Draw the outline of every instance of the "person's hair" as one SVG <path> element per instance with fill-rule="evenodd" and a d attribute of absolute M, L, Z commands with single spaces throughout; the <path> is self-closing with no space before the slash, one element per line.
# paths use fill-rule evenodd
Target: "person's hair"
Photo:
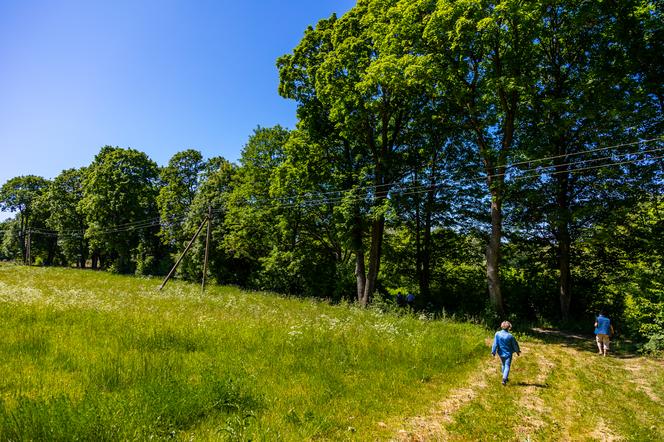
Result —
<path fill-rule="evenodd" d="M 512 324 L 508 321 L 503 321 L 501 324 L 501 329 L 508 330 L 510 330 L 512 328 Z"/>
<path fill-rule="evenodd" d="M 599 310 L 599 315 L 606 315 L 606 310 L 602 308 L 602 309 Z"/>

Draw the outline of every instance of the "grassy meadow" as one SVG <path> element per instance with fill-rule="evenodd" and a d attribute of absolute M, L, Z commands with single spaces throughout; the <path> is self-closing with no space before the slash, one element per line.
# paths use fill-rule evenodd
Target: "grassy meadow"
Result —
<path fill-rule="evenodd" d="M 474 325 L 381 313 L 376 310 L 241 291 L 231 287 L 211 287 L 202 295 L 200 286 L 175 281 L 158 293 L 159 280 L 113 275 L 101 272 L 2 265 L 0 269 L 0 434 L 1 440 L 136 440 L 159 439 L 192 440 L 365 440 L 390 439 L 404 424 L 405 418 L 423 413 L 466 378 L 486 355 L 486 331 Z"/>
<path fill-rule="evenodd" d="M 354 440 L 551 441 L 664 440 L 664 362 L 619 351 L 606 358 L 599 356 L 590 337 L 522 331 L 517 334 L 523 354 L 515 359 L 508 387 L 501 387 L 498 361 L 489 357 L 490 331 L 475 325 L 319 302 L 244 291 L 230 287 L 211 287 L 203 294 L 198 285 L 174 282 L 158 293 L 159 280 L 115 275 L 100 272 L 0 265 L 0 441 L 129 440 Z"/>

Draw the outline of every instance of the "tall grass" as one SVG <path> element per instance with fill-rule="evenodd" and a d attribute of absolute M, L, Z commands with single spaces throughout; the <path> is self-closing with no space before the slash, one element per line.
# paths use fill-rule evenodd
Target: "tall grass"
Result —
<path fill-rule="evenodd" d="M 137 440 L 154 439 L 239 440 L 368 439 L 387 438 L 401 425 L 403 418 L 423 412 L 471 370 L 485 349 L 483 330 L 475 326 L 406 315 L 384 314 L 374 310 L 247 292 L 227 287 L 213 287 L 202 295 L 199 286 L 176 282 L 157 293 L 158 281 L 89 271 L 0 266 L 0 437 L 4 440 Z"/>

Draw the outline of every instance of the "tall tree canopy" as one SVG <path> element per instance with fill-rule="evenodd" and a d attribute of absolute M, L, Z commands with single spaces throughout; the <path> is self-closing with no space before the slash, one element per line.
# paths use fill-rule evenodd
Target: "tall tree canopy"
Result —
<path fill-rule="evenodd" d="M 5 183 L 0 189 L 0 209 L 4 211 L 17 212 L 19 221 L 19 236 L 18 241 L 22 256 L 26 258 L 26 233 L 33 223 L 32 217 L 38 198 L 46 189 L 48 185 L 48 180 L 38 176 L 32 175 L 14 177 Z"/>
<path fill-rule="evenodd" d="M 167 244 L 182 240 L 182 226 L 186 215 L 193 201 L 200 184 L 201 175 L 205 166 L 202 155 L 199 151 L 190 149 L 176 153 L 170 160 L 168 165 L 161 170 L 161 179 L 164 185 L 160 188 L 157 200 L 161 220 L 164 226 L 161 231 L 161 235 Z"/>
<path fill-rule="evenodd" d="M 83 197 L 80 202 L 80 210 L 85 215 L 88 226 L 85 236 L 89 239 L 92 251 L 101 259 L 104 264 L 119 272 L 127 272 L 133 270 L 132 256 L 141 242 L 145 243 L 158 232 L 156 228 L 147 228 L 158 220 L 156 198 L 158 191 L 158 166 L 143 153 L 133 149 L 104 146 L 89 167 L 83 182 Z"/>
<path fill-rule="evenodd" d="M 83 182 L 86 172 L 86 168 L 64 170 L 52 182 L 43 196 L 44 203 L 48 208 L 50 214 L 46 222 L 47 227 L 55 231 L 58 238 L 58 243 L 63 253 L 65 262 L 74 262 L 78 267 L 85 268 L 88 256 L 89 244 L 84 235 L 87 228 L 85 217 L 80 208 L 80 202 L 83 197 Z"/>
<path fill-rule="evenodd" d="M 278 62 L 281 78 L 280 91 L 285 97 L 297 100 L 302 119 L 300 127 L 314 136 L 320 133 L 323 125 L 330 150 L 326 156 L 336 156 L 334 164 L 345 164 L 351 177 L 347 184 L 360 188 L 370 204 L 366 207 L 356 207 L 351 244 L 356 258 L 355 278 L 359 303 L 366 304 L 374 292 L 379 272 L 385 221 L 385 207 L 389 192 L 404 174 L 402 158 L 407 147 L 405 141 L 410 127 L 409 122 L 422 100 L 419 85 L 418 59 L 408 53 L 408 46 L 400 39 L 391 35 L 390 30 L 396 17 L 386 5 L 398 2 L 361 1 L 339 20 L 334 15 L 329 19 L 320 21 L 316 28 L 309 28 L 293 54 L 282 57 Z M 368 252 L 368 266 L 365 267 L 365 256 Z M 314 119 L 323 117 L 323 122 Z"/>

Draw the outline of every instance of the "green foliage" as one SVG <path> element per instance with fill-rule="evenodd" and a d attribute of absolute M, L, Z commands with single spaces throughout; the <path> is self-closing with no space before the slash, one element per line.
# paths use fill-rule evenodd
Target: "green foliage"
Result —
<path fill-rule="evenodd" d="M 223 244 L 230 256 L 243 263 L 247 271 L 244 282 L 255 289 L 274 290 L 292 294 L 303 294 L 302 280 L 314 278 L 315 273 L 307 272 L 305 258 L 310 252 L 307 246 L 304 211 L 287 197 L 293 190 L 279 178 L 284 174 L 285 149 L 290 136 L 289 131 L 278 126 L 271 128 L 257 128 L 243 150 L 240 169 L 234 179 L 232 192 L 228 196 L 226 205 Z M 318 258 L 316 264 L 322 267 Z"/>
<path fill-rule="evenodd" d="M 168 165 L 161 170 L 160 177 L 163 184 L 156 199 L 163 225 L 160 234 L 167 245 L 183 241 L 182 228 L 183 224 L 200 184 L 201 176 L 205 166 L 201 152 L 190 149 L 175 154 L 169 161 Z"/>
<path fill-rule="evenodd" d="M 33 203 L 37 198 L 45 189 L 48 183 L 44 178 L 32 175 L 26 175 L 13 178 L 4 183 L 0 189 L 0 210 L 14 212 L 18 212 L 23 215 L 26 219 L 29 218 Z"/>
<path fill-rule="evenodd" d="M 18 228 L 17 236 L 15 240 L 18 244 L 18 248 L 9 247 L 4 249 L 7 253 L 12 252 L 13 259 L 22 259 L 26 257 L 26 251 L 25 247 L 28 230 L 33 227 L 40 227 L 47 216 L 40 210 L 39 203 L 39 198 L 46 189 L 49 182 L 44 178 L 32 175 L 21 176 L 10 179 L 0 187 L 0 210 L 4 211 L 17 212 Z"/>
<path fill-rule="evenodd" d="M 20 222 L 16 219 L 9 219 L 0 223 L 1 229 L 0 258 L 4 260 L 13 260 L 22 259 L 21 250 L 21 245 L 19 240 L 20 236 Z"/>
<path fill-rule="evenodd" d="M 631 210 L 622 214 L 606 224 L 596 234 L 608 233 L 605 229 L 611 229 L 612 242 L 604 253 L 617 262 L 608 278 L 607 290 L 617 306 L 624 307 L 624 322 L 627 333 L 645 344 L 644 351 L 661 351 L 664 332 L 664 263 L 661 258 L 664 254 L 664 248 L 659 239 L 664 233 L 664 199 L 658 196 L 639 204 Z"/>
<path fill-rule="evenodd" d="M 233 179 L 236 172 L 236 167 L 226 160 L 219 158 L 208 161 L 208 167 L 201 181 L 198 191 L 194 197 L 183 225 L 183 231 L 188 242 L 194 234 L 207 215 L 210 207 L 213 211 L 211 229 L 211 240 L 209 254 L 209 270 L 214 279 L 220 283 L 237 283 L 241 281 L 236 275 L 238 271 L 242 271 L 242 266 L 232 259 L 231 255 L 224 250 L 223 243 L 227 230 L 224 225 L 226 217 L 226 203 L 233 186 Z M 183 262 L 182 267 L 178 274 L 187 279 L 200 279 L 203 267 L 206 231 L 203 231 L 193 246 L 191 251 Z M 180 248 L 184 247 L 183 242 Z"/>
<path fill-rule="evenodd" d="M 137 220 L 157 220 L 156 198 L 158 190 L 158 166 L 143 153 L 136 150 L 104 146 L 88 169 L 82 184 L 83 196 L 79 204 L 79 210 L 84 214 L 88 228 L 85 235 L 94 254 L 98 254 L 107 269 L 121 273 L 134 272 L 136 263 L 133 256 L 140 243 L 149 248 L 158 243 L 152 239 L 158 231 L 138 225 Z"/>
<path fill-rule="evenodd" d="M 366 303 L 375 290 L 381 258 L 377 252 L 382 247 L 388 191 L 403 172 L 405 140 L 414 128 L 407 123 L 421 103 L 421 82 L 417 81 L 419 59 L 408 52 L 410 48 L 401 44 L 401 40 L 386 37 L 399 16 L 390 9 L 398 2 L 360 2 L 339 20 L 335 16 L 320 21 L 315 29 L 309 28 L 293 53 L 279 58 L 281 95 L 298 101 L 299 129 L 310 139 L 318 157 L 322 158 L 331 169 L 325 180 L 311 189 L 324 192 L 321 188 L 345 188 L 360 187 L 359 195 L 367 194 L 368 198 L 360 199 L 352 193 L 342 194 L 335 200 L 343 203 L 345 198 L 356 199 L 346 214 L 350 227 L 346 246 L 355 255 L 358 301 Z M 312 161 L 306 160 L 304 164 L 290 160 L 294 168 L 303 169 Z M 367 191 L 366 185 L 378 186 Z M 368 258 L 365 272 L 365 254 Z"/>
<path fill-rule="evenodd" d="M 49 186 L 42 198 L 42 202 L 48 209 L 49 215 L 46 221 L 46 226 L 56 232 L 58 239 L 58 245 L 63 256 L 64 263 L 69 264 L 74 263 L 79 267 L 84 267 L 88 256 L 89 245 L 83 234 L 87 227 L 84 215 L 80 212 L 80 202 L 83 197 L 83 189 L 82 184 L 86 172 L 86 168 L 65 170 L 58 175 Z"/>

